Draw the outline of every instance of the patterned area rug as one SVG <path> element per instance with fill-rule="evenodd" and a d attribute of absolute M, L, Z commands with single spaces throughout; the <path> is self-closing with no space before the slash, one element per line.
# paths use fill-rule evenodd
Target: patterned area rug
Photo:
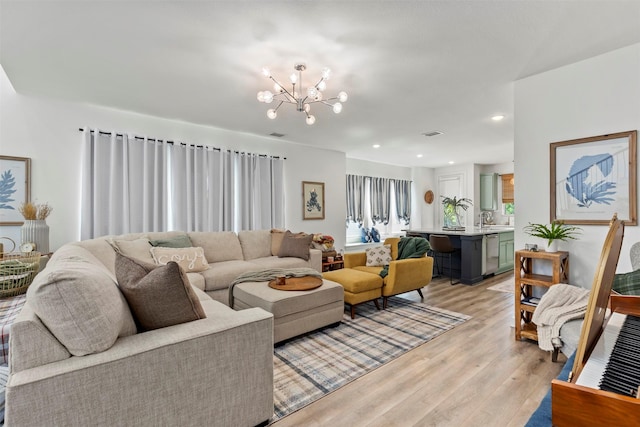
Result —
<path fill-rule="evenodd" d="M 358 306 L 356 318 L 352 320 L 346 310 L 342 323 L 337 327 L 320 330 L 291 340 L 274 349 L 274 389 L 275 413 L 272 422 L 300 409 L 327 394 L 334 391 L 361 376 L 379 367 L 406 352 L 465 322 L 469 316 L 433 307 L 393 296 L 390 300 L 387 310 L 377 311 L 372 303 Z"/>
<path fill-rule="evenodd" d="M 502 292 L 513 293 L 514 291 L 515 285 L 513 277 L 510 278 L 487 288 L 489 290 L 497 291 Z"/>

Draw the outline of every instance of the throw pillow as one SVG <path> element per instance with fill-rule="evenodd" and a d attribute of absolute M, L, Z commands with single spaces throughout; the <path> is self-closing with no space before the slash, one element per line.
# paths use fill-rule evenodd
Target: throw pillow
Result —
<path fill-rule="evenodd" d="M 364 249 L 366 253 L 366 267 L 384 266 L 389 265 L 392 259 L 391 254 L 391 245 L 384 245 Z"/>
<path fill-rule="evenodd" d="M 144 330 L 151 330 L 205 318 L 205 313 L 199 300 L 192 288 L 184 272 L 176 262 L 169 262 L 165 265 L 159 266 L 142 262 L 136 259 L 117 254 L 115 268 L 116 276 L 121 290 L 124 295 L 139 326 Z"/>
<path fill-rule="evenodd" d="M 158 247 L 181 248 L 185 248 L 193 246 L 191 241 L 185 233 L 184 235 L 180 235 L 172 237 L 162 239 L 158 239 L 150 240 L 151 246 Z"/>
<path fill-rule="evenodd" d="M 310 256 L 309 250 L 313 236 L 312 234 L 294 234 L 287 230 L 284 236 L 278 253 L 278 257 L 297 257 L 305 260 L 309 260 Z"/>
<path fill-rule="evenodd" d="M 120 253 L 126 256 L 133 257 L 148 262 L 154 262 L 150 252 L 151 245 L 148 238 L 139 238 L 134 240 L 116 239 L 110 240 L 109 242 L 116 252 Z"/>
<path fill-rule="evenodd" d="M 151 254 L 156 264 L 164 265 L 172 261 L 180 265 L 185 272 L 200 272 L 209 269 L 209 264 L 206 258 L 205 259 L 203 248 L 199 247 L 178 248 L 158 247 L 151 247 Z"/>
<path fill-rule="evenodd" d="M 622 274 L 615 274 L 612 289 L 617 292 L 624 295 L 640 295 L 640 270 L 636 270 L 631 272 Z"/>
<path fill-rule="evenodd" d="M 275 229 L 271 229 L 271 253 L 273 256 L 277 256 L 285 234 L 286 230 Z"/>

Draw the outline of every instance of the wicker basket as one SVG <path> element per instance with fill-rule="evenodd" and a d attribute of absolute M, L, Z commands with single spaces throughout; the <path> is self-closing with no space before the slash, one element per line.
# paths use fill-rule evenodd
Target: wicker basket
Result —
<path fill-rule="evenodd" d="M 41 254 L 38 252 L 31 252 L 27 253 L 0 253 L 0 298 L 15 296 L 25 293 L 27 289 L 38 272 L 40 267 L 40 258 Z"/>

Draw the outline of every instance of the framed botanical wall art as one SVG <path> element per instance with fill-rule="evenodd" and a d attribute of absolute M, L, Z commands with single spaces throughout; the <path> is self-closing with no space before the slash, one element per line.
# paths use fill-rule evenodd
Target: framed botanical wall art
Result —
<path fill-rule="evenodd" d="M 303 220 L 325 219 L 324 191 L 324 183 L 316 182 L 309 182 L 305 181 L 302 183 L 303 197 Z"/>
<path fill-rule="evenodd" d="M 4 156 L 0 156 L 0 225 L 23 225 L 24 219 L 19 210 L 20 204 L 30 201 L 30 168 L 31 158 Z"/>
<path fill-rule="evenodd" d="M 637 130 L 559 142 L 550 144 L 550 196 L 550 219 L 562 221 L 567 224 L 582 224 L 587 225 L 608 224 L 614 213 L 628 225 L 637 225 L 636 187 L 637 141 Z"/>

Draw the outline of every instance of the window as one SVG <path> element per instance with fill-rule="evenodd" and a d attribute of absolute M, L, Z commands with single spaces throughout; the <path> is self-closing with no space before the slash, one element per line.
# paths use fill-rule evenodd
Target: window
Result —
<path fill-rule="evenodd" d="M 502 190 L 502 211 L 503 215 L 514 215 L 514 173 L 508 174 L 501 174 Z"/>
<path fill-rule="evenodd" d="M 346 226 L 346 243 L 362 243 L 362 239 L 363 229 L 371 229 L 373 226 L 380 234 L 380 241 L 383 241 L 388 236 L 401 234 L 403 229 L 407 227 L 407 221 L 403 218 L 399 218 L 398 213 L 400 211 L 408 218 L 410 214 L 410 204 L 409 187 L 403 187 L 399 180 L 390 179 L 391 183 L 388 188 L 389 206 L 387 225 L 380 221 L 374 223 L 373 217 L 372 198 L 370 180 L 373 178 L 352 175 L 348 175 L 347 192 L 364 192 L 364 197 L 357 202 L 358 197 L 354 194 L 351 208 L 348 208 L 349 215 Z M 352 220 L 358 216 L 356 204 L 359 207 L 362 202 L 361 211 L 362 225 Z M 394 183 L 400 185 L 400 195 L 396 195 L 396 187 Z M 410 186 L 410 181 L 401 181 L 405 184 L 408 182 Z M 349 182 L 353 184 L 350 190 Z M 405 192 L 405 189 L 407 194 L 401 194 Z M 358 177 L 360 181 L 356 180 Z"/>

